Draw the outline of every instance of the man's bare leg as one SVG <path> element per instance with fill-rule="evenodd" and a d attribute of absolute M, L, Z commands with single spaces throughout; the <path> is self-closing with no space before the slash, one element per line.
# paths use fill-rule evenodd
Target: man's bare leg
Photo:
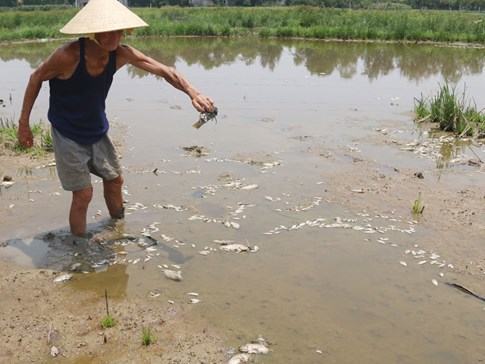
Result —
<path fill-rule="evenodd" d="M 104 192 L 104 196 L 106 204 L 110 214 L 111 218 L 116 219 L 120 219 L 124 217 L 124 213 L 122 191 L 123 180 L 122 176 L 118 176 L 118 177 L 112 180 L 103 180 Z"/>
<path fill-rule="evenodd" d="M 88 207 L 93 195 L 93 187 L 89 187 L 78 191 L 73 191 L 72 200 L 70 211 L 69 220 L 71 232 L 74 235 L 79 236 L 83 236 L 86 232 L 86 225 L 87 211 Z"/>

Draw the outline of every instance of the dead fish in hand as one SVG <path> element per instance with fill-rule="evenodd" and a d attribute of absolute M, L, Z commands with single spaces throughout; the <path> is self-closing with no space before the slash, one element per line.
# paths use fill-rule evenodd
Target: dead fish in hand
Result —
<path fill-rule="evenodd" d="M 218 113 L 218 111 L 217 107 L 214 107 L 213 111 L 209 112 L 204 112 L 200 113 L 200 115 L 198 121 L 192 125 L 194 128 L 198 129 L 208 122 L 214 119 L 217 121 L 216 117 Z"/>

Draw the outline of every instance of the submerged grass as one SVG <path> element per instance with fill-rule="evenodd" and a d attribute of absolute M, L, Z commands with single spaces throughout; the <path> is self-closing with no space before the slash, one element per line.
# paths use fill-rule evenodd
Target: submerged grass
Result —
<path fill-rule="evenodd" d="M 414 202 L 412 206 L 412 212 L 414 216 L 419 216 L 423 214 L 425 206 L 424 205 L 422 202 L 421 197 L 421 192 L 420 194 L 419 192 L 418 197 Z"/>
<path fill-rule="evenodd" d="M 32 125 L 31 126 L 32 133 L 34 137 L 34 144 L 32 148 L 23 148 L 18 142 L 17 136 L 18 126 L 12 118 L 8 118 L 0 117 L 0 154 L 2 149 L 7 150 L 20 154 L 23 153 L 28 154 L 34 157 L 39 157 L 53 151 L 52 139 L 49 128 L 44 124 L 39 122 Z"/>
<path fill-rule="evenodd" d="M 465 87 L 461 94 L 457 93 L 456 87 L 452 87 L 448 84 L 440 85 L 437 94 L 428 99 L 421 95 L 421 97 L 416 99 L 414 109 L 417 122 L 426 121 L 434 123 L 438 123 L 441 130 L 450 132 L 454 132 L 460 135 L 474 136 L 480 138 L 485 137 L 485 115 L 482 111 L 477 109 L 475 104 L 467 99 Z"/>
<path fill-rule="evenodd" d="M 150 27 L 137 29 L 134 34 L 166 36 L 173 35 L 196 36 L 238 36 L 251 34 L 266 37 L 336 38 L 341 39 L 419 41 L 458 42 L 485 42 L 485 24 L 480 13 L 452 11 L 394 10 L 368 10 L 334 9 L 305 6 L 297 7 L 210 7 L 184 8 L 174 7 L 152 8 L 138 8 L 132 9 L 148 23 Z M 75 13 L 76 9 L 55 9 L 48 11 L 0 11 L 0 40 L 36 39 L 43 38 L 58 38 L 64 36 L 58 31 Z"/>

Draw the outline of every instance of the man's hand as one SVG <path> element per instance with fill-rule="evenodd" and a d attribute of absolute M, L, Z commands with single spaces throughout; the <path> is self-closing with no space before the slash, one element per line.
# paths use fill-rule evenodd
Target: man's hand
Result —
<path fill-rule="evenodd" d="M 192 105 L 200 112 L 212 112 L 215 108 L 213 100 L 201 94 L 198 94 L 197 96 L 192 99 Z"/>
<path fill-rule="evenodd" d="M 32 147 L 33 143 L 33 135 L 30 127 L 28 122 L 19 121 L 19 125 L 17 137 L 18 137 L 18 141 L 21 146 L 25 148 L 29 148 Z"/>

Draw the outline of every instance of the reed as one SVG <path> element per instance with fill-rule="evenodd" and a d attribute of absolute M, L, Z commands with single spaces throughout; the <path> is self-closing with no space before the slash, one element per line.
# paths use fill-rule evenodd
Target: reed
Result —
<path fill-rule="evenodd" d="M 41 157 L 53 151 L 52 137 L 51 136 L 50 131 L 47 125 L 43 123 L 34 123 L 31 128 L 34 139 L 34 144 L 32 148 L 23 148 L 18 142 L 17 136 L 18 126 L 13 118 L 4 117 L 0 117 L 0 153 L 6 150 L 19 154 L 25 153 L 30 155 L 33 157 Z"/>
<path fill-rule="evenodd" d="M 480 138 L 485 137 L 485 114 L 480 110 L 478 110 L 474 102 L 469 100 L 466 94 L 466 88 L 459 94 L 455 88 L 447 84 L 440 85 L 438 92 L 435 95 L 428 99 L 421 95 L 421 97 L 416 99 L 414 108 L 417 122 L 426 121 L 438 124 L 441 130 L 450 132 L 454 132 L 460 135 L 474 136 Z"/>
<path fill-rule="evenodd" d="M 324 8 L 305 6 L 293 7 L 256 7 L 246 8 L 238 7 L 184 8 L 174 7 L 152 8 L 133 8 L 151 27 L 137 29 L 134 33 L 139 35 L 174 36 L 234 36 L 255 35 L 263 37 L 293 37 L 333 39 L 378 40 L 413 41 L 464 42 L 485 42 L 485 24 L 480 13 L 451 11 L 393 10 L 364 9 L 360 10 Z M 74 14 L 76 9 L 54 9 L 50 10 L 14 11 L 0 11 L 0 41 L 25 39 L 58 38 L 64 36 L 58 31 Z"/>

